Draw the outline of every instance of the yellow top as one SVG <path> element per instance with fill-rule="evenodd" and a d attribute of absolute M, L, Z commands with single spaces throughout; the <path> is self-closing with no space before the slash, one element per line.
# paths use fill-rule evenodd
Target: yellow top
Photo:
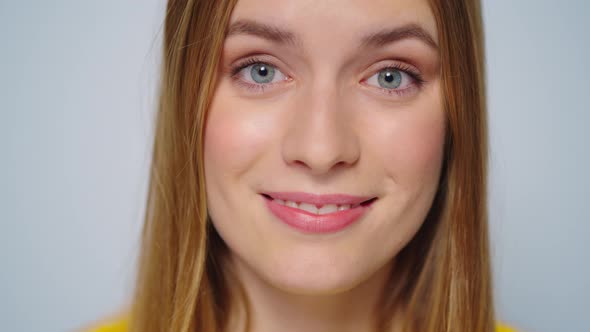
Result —
<path fill-rule="evenodd" d="M 86 332 L 127 332 L 128 328 L 128 325 L 126 320 L 118 320 L 120 321 L 115 321 L 109 324 L 105 324 L 98 327 L 90 330 Z"/>
<path fill-rule="evenodd" d="M 127 332 L 128 328 L 127 327 L 127 320 L 119 320 L 112 323 L 103 325 L 97 328 L 87 331 L 90 332 Z M 496 329 L 496 332 L 518 332 L 510 327 L 502 324 L 499 324 Z"/>

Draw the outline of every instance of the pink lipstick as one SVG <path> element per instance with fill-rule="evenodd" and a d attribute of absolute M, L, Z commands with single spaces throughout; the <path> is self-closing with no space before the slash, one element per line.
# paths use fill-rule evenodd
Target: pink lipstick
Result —
<path fill-rule="evenodd" d="M 330 233 L 339 231 L 351 225 L 365 214 L 377 197 L 364 197 L 340 194 L 320 195 L 298 192 L 266 192 L 262 194 L 271 213 L 284 223 L 304 233 Z"/>

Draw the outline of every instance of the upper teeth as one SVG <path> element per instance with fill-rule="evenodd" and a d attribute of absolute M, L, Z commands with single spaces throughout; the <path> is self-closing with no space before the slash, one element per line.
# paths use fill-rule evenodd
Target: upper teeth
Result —
<path fill-rule="evenodd" d="M 279 199 L 275 199 L 275 202 L 279 203 L 279 204 L 299 209 L 312 213 L 321 215 L 326 214 L 332 213 L 338 211 L 346 210 L 351 208 L 350 204 L 344 204 L 340 205 L 334 204 L 328 204 L 324 205 L 319 208 L 313 204 L 302 202 L 286 201 Z M 360 204 L 356 204 L 352 206 L 353 208 Z"/>

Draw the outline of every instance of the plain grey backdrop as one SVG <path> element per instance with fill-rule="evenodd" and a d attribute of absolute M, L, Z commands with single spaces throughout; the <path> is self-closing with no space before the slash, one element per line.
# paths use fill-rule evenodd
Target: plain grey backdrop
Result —
<path fill-rule="evenodd" d="M 0 0 L 0 331 L 69 331 L 114 312 L 125 304 L 132 288 L 135 259 L 143 213 L 151 143 L 153 115 L 165 0 L 40 1 L 30 0 L 11 1 Z M 588 207 L 590 180 L 589 134 L 590 48 L 588 15 L 590 7 L 586 1 L 510 0 L 484 0 L 491 146 L 490 165 L 490 221 L 498 317 L 526 331 L 550 332 L 587 331 L 590 324 L 590 214 Z"/>

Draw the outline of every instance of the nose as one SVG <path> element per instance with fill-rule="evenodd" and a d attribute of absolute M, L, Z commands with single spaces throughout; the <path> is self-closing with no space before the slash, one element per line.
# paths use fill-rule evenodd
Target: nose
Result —
<path fill-rule="evenodd" d="M 315 89 L 306 93 L 301 93 L 296 102 L 293 110 L 293 115 L 287 127 L 287 131 L 282 144 L 282 150 L 283 158 L 287 164 L 306 168 L 312 175 L 319 175 L 327 173 L 336 168 L 345 168 L 355 164 L 360 156 L 360 149 L 357 130 L 355 130 L 351 112 L 346 107 L 346 102 L 343 97 L 333 85 L 323 89 Z"/>

